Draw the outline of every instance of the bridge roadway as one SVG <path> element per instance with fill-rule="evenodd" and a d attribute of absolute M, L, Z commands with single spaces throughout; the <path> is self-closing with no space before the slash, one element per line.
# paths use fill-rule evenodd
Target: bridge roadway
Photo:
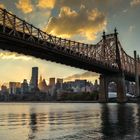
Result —
<path fill-rule="evenodd" d="M 7 50 L 12 52 L 16 52 L 21 54 L 28 55 L 47 60 L 54 62 L 63 64 L 82 69 L 98 73 L 104 75 L 111 75 L 118 74 L 123 72 L 124 75 L 126 80 L 133 81 L 135 80 L 135 74 L 126 70 L 120 70 L 118 66 L 118 63 L 114 59 L 112 63 L 110 58 L 110 62 L 106 63 L 104 57 L 101 61 L 101 59 L 96 59 L 96 57 L 92 57 L 85 54 L 80 52 L 70 48 L 70 46 L 68 47 L 63 46 L 61 43 L 62 40 L 68 42 L 69 40 L 58 38 L 55 37 L 45 33 L 39 29 L 12 14 L 5 10 L 1 9 L 0 10 L 0 49 Z M 48 41 L 40 38 L 33 34 L 33 29 L 37 29 L 35 30 L 38 31 L 38 35 L 41 32 L 47 35 L 51 38 L 60 39 L 60 44 L 52 41 Z M 18 25 L 20 21 L 20 27 L 22 23 L 22 29 L 17 26 L 17 23 Z M 24 30 L 25 26 L 27 27 L 26 29 L 30 30 L 28 32 Z M 115 57 L 117 60 L 117 55 L 115 56 L 114 57 L 112 53 L 113 60 Z M 82 47 L 86 47 L 86 44 L 84 44 L 84 42 Z M 78 42 L 73 41 L 74 45 Z M 95 46 L 97 49 L 98 42 Z M 100 42 L 104 42 L 102 38 Z M 110 35 L 104 35 L 106 36 L 104 37 L 108 36 Z M 91 46 L 89 47 L 95 47 Z M 102 53 L 102 51 L 99 52 Z M 104 47 L 103 45 L 102 48 Z"/>

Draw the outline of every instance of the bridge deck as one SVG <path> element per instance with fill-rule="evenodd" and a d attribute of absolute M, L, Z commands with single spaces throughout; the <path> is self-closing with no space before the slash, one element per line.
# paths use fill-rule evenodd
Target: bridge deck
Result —
<path fill-rule="evenodd" d="M 119 73 L 124 73 L 126 79 L 134 81 L 135 77 L 134 74 L 135 70 L 134 65 L 134 59 L 126 54 L 117 38 L 116 34 L 112 34 L 106 35 L 104 33 L 103 39 L 94 45 L 86 44 L 56 37 L 48 34 L 28 23 L 6 11 L 7 10 L 0 9 L 0 49 L 7 50 L 27 55 L 29 55 L 54 62 L 63 64 L 78 68 L 84 69 L 89 71 L 96 72 L 102 74 L 110 74 L 108 75 Z M 140 69 L 140 63 L 138 63 L 139 67 Z"/>

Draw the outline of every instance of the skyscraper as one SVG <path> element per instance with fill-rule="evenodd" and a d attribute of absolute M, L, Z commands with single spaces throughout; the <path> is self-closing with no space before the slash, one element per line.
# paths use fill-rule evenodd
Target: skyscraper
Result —
<path fill-rule="evenodd" d="M 63 84 L 63 79 L 57 78 L 57 83 Z"/>
<path fill-rule="evenodd" d="M 55 84 L 55 78 L 50 78 L 49 81 L 49 86 L 54 86 Z"/>
<path fill-rule="evenodd" d="M 57 78 L 56 88 L 59 89 L 57 88 L 62 89 L 63 83 L 63 79 Z"/>
<path fill-rule="evenodd" d="M 9 82 L 9 93 L 12 94 L 19 94 L 21 91 L 21 83 L 19 82 Z"/>
<path fill-rule="evenodd" d="M 43 92 L 47 92 L 47 88 L 48 90 L 47 85 L 45 79 L 42 79 L 42 76 L 40 76 L 39 85 L 38 83 L 39 90 Z"/>
<path fill-rule="evenodd" d="M 30 84 L 30 89 L 33 90 L 37 90 L 38 88 L 38 67 L 32 67 L 32 74 Z"/>
<path fill-rule="evenodd" d="M 1 88 L 1 92 L 4 93 L 8 92 L 8 90 L 6 86 L 4 85 L 2 85 Z"/>
<path fill-rule="evenodd" d="M 24 79 L 22 84 L 21 85 L 21 93 L 27 93 L 29 90 L 28 83 L 26 79 Z"/>

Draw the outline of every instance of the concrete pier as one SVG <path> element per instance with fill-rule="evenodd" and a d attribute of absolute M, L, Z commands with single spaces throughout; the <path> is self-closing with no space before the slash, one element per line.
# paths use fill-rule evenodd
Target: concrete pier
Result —
<path fill-rule="evenodd" d="M 125 81 L 125 77 L 121 74 L 117 74 L 119 75 L 107 75 L 109 76 L 105 75 L 101 75 L 100 78 L 100 89 L 99 98 L 99 102 L 108 102 L 108 86 L 110 82 L 115 82 L 117 85 L 117 102 L 121 103 L 126 102 L 126 96 Z"/>

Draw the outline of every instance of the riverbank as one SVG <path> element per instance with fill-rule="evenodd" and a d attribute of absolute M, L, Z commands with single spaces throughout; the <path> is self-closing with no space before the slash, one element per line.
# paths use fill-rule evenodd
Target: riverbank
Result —
<path fill-rule="evenodd" d="M 105 102 L 93 101 L 7 101 L 5 102 L 1 101 L 0 103 L 105 103 Z M 139 99 L 138 101 L 127 101 L 123 103 L 140 103 Z M 106 103 L 119 103 L 116 101 L 110 101 L 108 102 Z"/>
<path fill-rule="evenodd" d="M 5 102 L 1 101 L 0 103 L 100 103 L 97 101 L 19 101 L 21 102 L 17 101 L 7 101 Z"/>

